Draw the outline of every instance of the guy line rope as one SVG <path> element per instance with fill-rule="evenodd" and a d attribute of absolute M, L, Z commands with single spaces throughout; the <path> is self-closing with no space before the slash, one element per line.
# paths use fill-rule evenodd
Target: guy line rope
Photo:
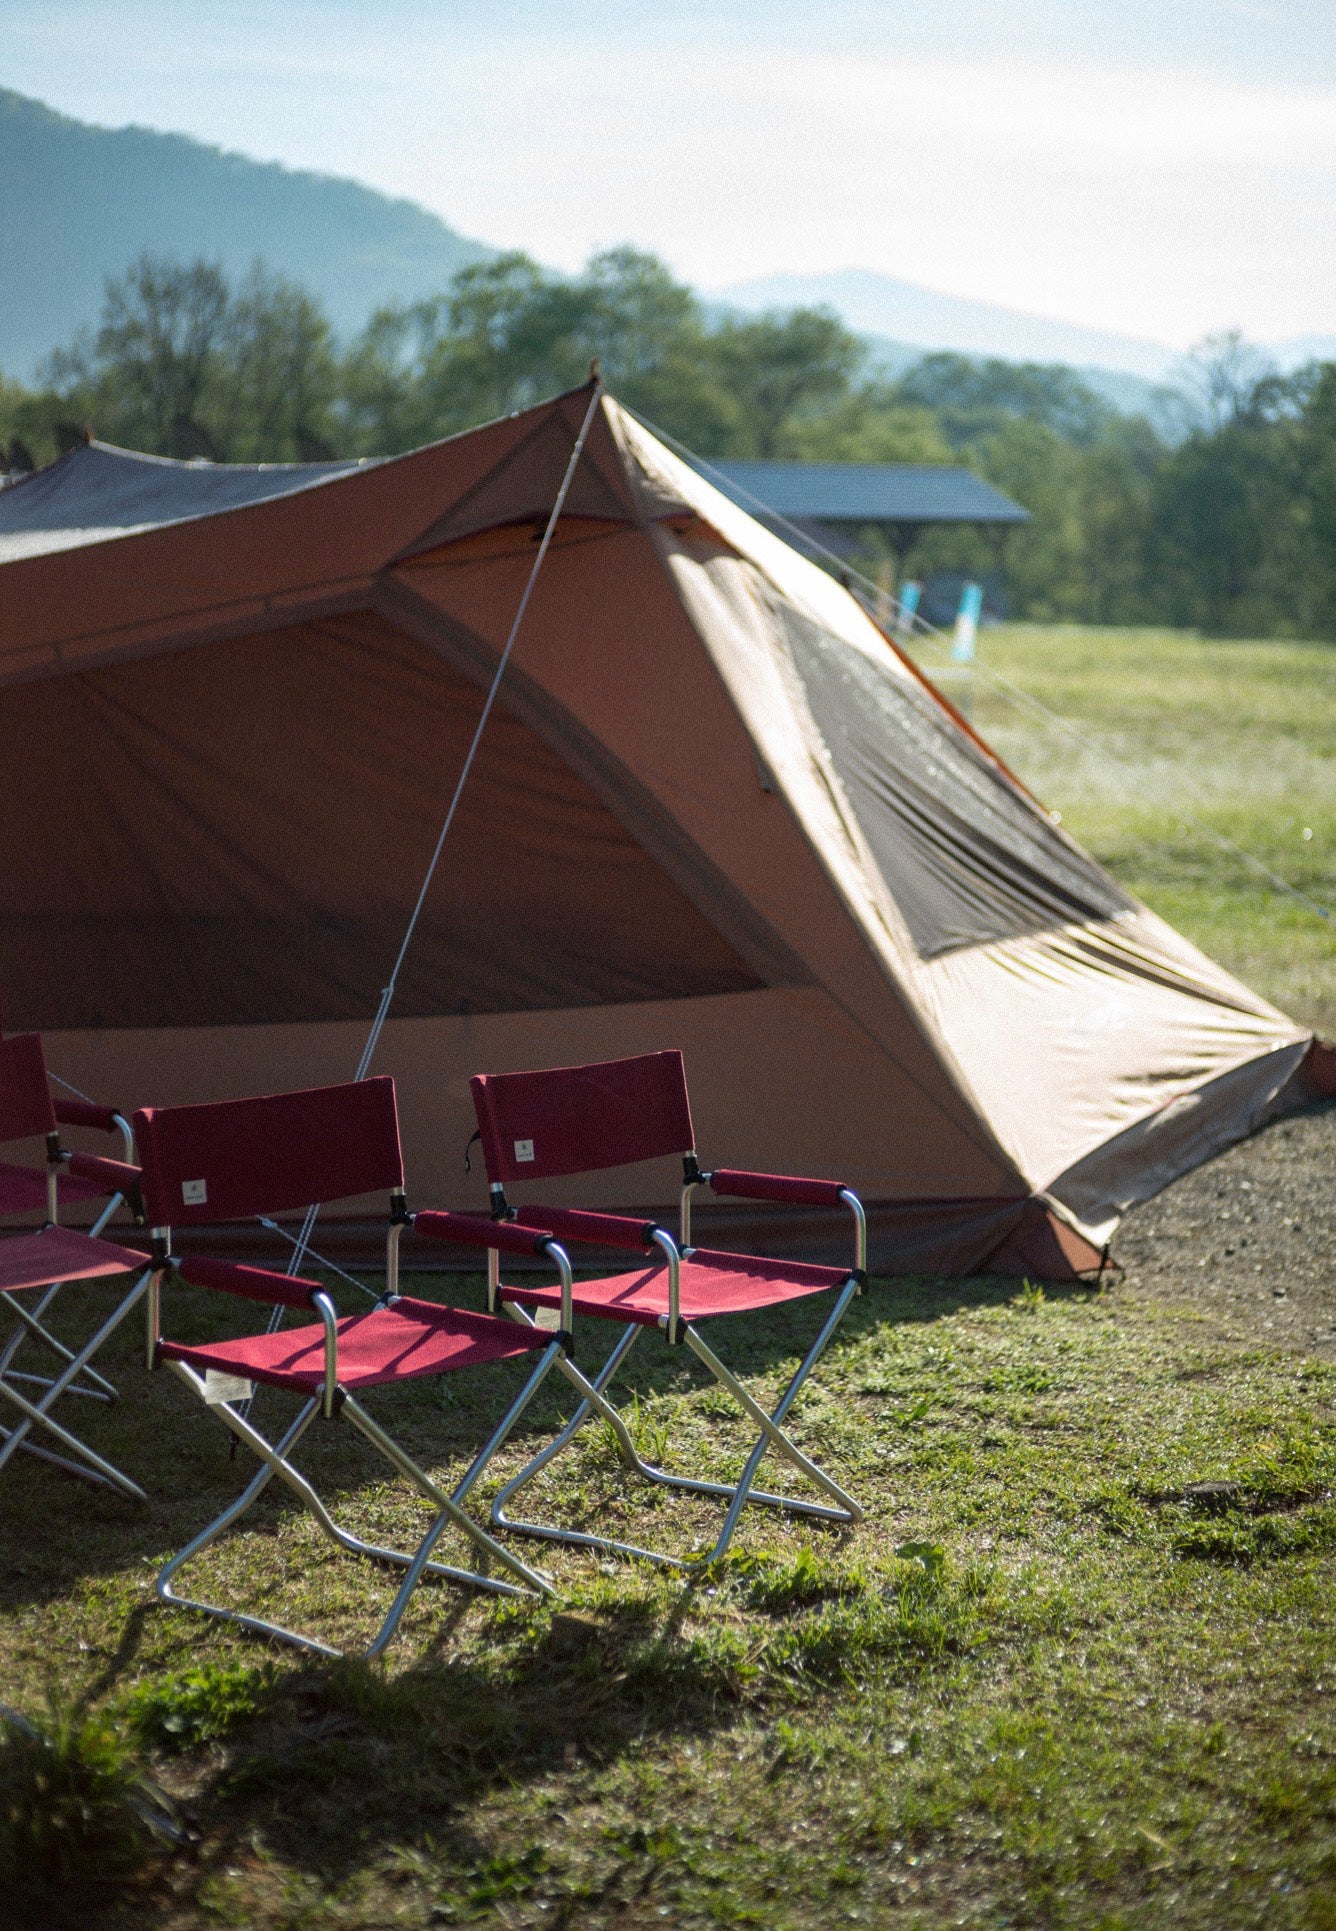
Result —
<path fill-rule="evenodd" d="M 462 766 L 415 903 L 354 1074 L 355 1081 L 366 1078 L 397 991 L 398 980 L 485 729 L 491 713 L 538 576 L 552 540 L 604 388 L 600 378 L 593 373 L 591 396 L 562 480 Z M 319 1212 L 318 1203 L 309 1207 L 286 1270 L 291 1276 L 298 1273 L 305 1259 Z"/>

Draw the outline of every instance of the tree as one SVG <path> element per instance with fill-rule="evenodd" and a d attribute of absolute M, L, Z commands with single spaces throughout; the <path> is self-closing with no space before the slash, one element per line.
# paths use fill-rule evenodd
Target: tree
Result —
<path fill-rule="evenodd" d="M 83 340 L 50 358 L 51 385 L 68 401 L 82 406 L 103 434 L 154 453 L 184 456 L 213 453 L 213 441 L 202 421 L 203 403 L 215 375 L 226 326 L 229 292 L 220 267 L 202 260 L 186 265 L 142 255 L 122 279 L 108 279 L 102 317 L 94 341 Z"/>
<path fill-rule="evenodd" d="M 1106 432 L 1116 413 L 1071 369 L 1063 365 L 1007 362 L 996 358 L 978 359 L 951 352 L 936 352 L 920 358 L 904 373 L 897 386 L 901 402 L 934 411 L 951 445 L 958 450 L 1000 430 L 1008 419 L 1025 419 L 1040 423 L 1068 443 L 1089 448 Z"/>
<path fill-rule="evenodd" d="M 1213 434 L 1253 411 L 1260 390 L 1276 375 L 1273 363 L 1235 328 L 1205 337 L 1177 363 L 1172 383 L 1188 428 L 1198 433 Z"/>
<path fill-rule="evenodd" d="M 90 421 L 103 439 L 161 455 L 218 460 L 284 461 L 332 451 L 338 371 L 328 322 L 308 293 L 257 265 L 235 295 L 218 266 L 199 259 L 188 265 L 145 255 L 122 278 L 109 280 L 99 329 L 50 359 L 49 377 L 66 419 Z"/>
<path fill-rule="evenodd" d="M 320 307 L 306 291 L 257 264 L 228 308 L 220 365 L 210 415 L 230 461 L 268 461 L 327 459 L 335 455 L 338 370 L 330 326 Z"/>
<path fill-rule="evenodd" d="M 785 437 L 844 401 L 866 355 L 862 343 L 827 309 L 811 308 L 747 319 L 727 318 L 708 335 L 709 359 L 725 391 L 735 399 L 739 424 L 731 449 L 704 452 L 771 459 L 781 454 Z"/>
<path fill-rule="evenodd" d="M 821 414 L 799 416 L 782 427 L 777 439 L 782 456 L 807 461 L 870 463 L 949 464 L 956 459 L 943 434 L 939 418 L 933 410 L 903 402 L 897 385 L 874 381 L 853 389 Z"/>

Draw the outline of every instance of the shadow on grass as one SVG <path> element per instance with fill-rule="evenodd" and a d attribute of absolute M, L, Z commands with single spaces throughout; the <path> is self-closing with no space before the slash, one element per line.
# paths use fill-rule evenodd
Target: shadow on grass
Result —
<path fill-rule="evenodd" d="M 143 1741 L 170 1742 L 173 1720 L 197 1770 L 187 1813 L 200 1839 L 195 1889 L 256 1838 L 285 1866 L 329 1888 L 392 1858 L 428 1857 L 448 1889 L 488 1861 L 470 1832 L 471 1806 L 494 1788 L 534 1784 L 583 1764 L 596 1772 L 647 1739 L 700 1737 L 735 1718 L 742 1706 L 769 1704 L 862 1680 L 870 1669 L 905 1680 L 979 1644 L 981 1606 L 993 1584 L 981 1571 L 952 1571 L 939 1549 L 914 1545 L 871 1566 L 772 1554 L 731 1559 L 700 1582 L 684 1583 L 630 1568 L 593 1580 L 565 1611 L 541 1605 L 498 1609 L 467 1651 L 457 1653 L 444 1629 L 434 1651 L 400 1674 L 350 1661 L 278 1672 L 273 1666 L 207 1668 L 140 1689 L 121 1709 Z M 197 1745 L 222 1731 L 224 1750 L 201 1754 Z"/>

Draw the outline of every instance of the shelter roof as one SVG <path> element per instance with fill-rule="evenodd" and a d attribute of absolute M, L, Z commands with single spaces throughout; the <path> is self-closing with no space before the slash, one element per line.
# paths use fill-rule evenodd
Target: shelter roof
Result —
<path fill-rule="evenodd" d="M 791 518 L 854 523 L 963 523 L 1009 525 L 1030 522 L 1029 513 L 979 476 L 964 467 L 918 465 L 721 460 L 699 466 L 708 479 L 754 516 L 759 502 L 772 513 Z"/>
<path fill-rule="evenodd" d="M 303 491 L 371 465 L 365 461 L 245 465 L 186 462 L 128 451 L 96 441 L 79 445 L 52 464 L 0 490 L 0 563 L 82 546 L 248 506 Z"/>

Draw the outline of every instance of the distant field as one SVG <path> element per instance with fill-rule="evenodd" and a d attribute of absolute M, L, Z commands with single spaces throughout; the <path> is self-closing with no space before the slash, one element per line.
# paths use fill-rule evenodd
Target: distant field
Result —
<path fill-rule="evenodd" d="M 1329 1035 L 1336 1033 L 1336 929 L 1210 840 L 1213 831 L 1251 852 L 1318 903 L 1336 908 L 1336 644 L 1211 641 L 1176 631 L 1009 625 L 983 632 L 973 697 L 973 721 L 1046 804 L 1062 812 L 1063 823 L 1133 891 L 1224 965 L 1285 1011 Z M 1039 719 L 988 680 L 992 671 L 1085 731 L 1085 746 Z M 919 660 L 931 675 L 943 668 L 943 649 L 925 642 Z M 948 672 L 943 685 L 958 702 L 962 694 L 961 673 Z"/>

